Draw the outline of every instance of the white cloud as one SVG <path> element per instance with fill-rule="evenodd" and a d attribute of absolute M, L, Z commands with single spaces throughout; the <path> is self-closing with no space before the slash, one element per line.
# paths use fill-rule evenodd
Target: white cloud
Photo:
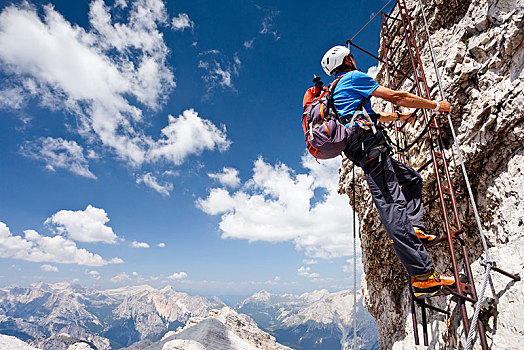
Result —
<path fill-rule="evenodd" d="M 268 34 L 274 36 L 277 40 L 280 38 L 277 32 L 274 27 L 275 27 L 274 23 L 276 18 L 279 14 L 281 12 L 277 11 L 264 9 L 265 15 L 262 22 L 262 28 L 259 33 L 262 34 Z"/>
<path fill-rule="evenodd" d="M 342 271 L 347 274 L 352 274 L 353 270 L 353 266 L 351 265 L 343 265 L 342 267 Z"/>
<path fill-rule="evenodd" d="M 86 269 L 86 274 L 90 276 L 92 278 L 96 280 L 99 280 L 101 277 L 98 271 L 94 270 L 89 271 L 87 270 Z"/>
<path fill-rule="evenodd" d="M 0 108 L 19 109 L 23 107 L 25 101 L 23 88 L 22 90 L 19 86 L 14 88 L 7 88 L 0 91 Z"/>
<path fill-rule="evenodd" d="M 236 53 L 232 59 L 227 58 L 223 53 L 217 50 L 210 50 L 199 55 L 203 58 L 199 62 L 198 67 L 206 71 L 202 77 L 207 84 L 208 95 L 217 87 L 228 88 L 236 92 L 233 82 L 233 77 L 239 75 L 239 71 L 242 63 Z"/>
<path fill-rule="evenodd" d="M 167 170 L 163 172 L 163 175 L 166 176 L 179 176 L 180 174 L 180 172 L 179 171 Z"/>
<path fill-rule="evenodd" d="M 257 5 L 255 5 L 258 9 L 264 13 L 263 20 L 262 18 L 261 28 L 259 32 L 256 36 L 249 40 L 244 41 L 243 45 L 245 49 L 251 49 L 254 47 L 255 41 L 259 39 L 262 35 L 272 35 L 275 39 L 279 41 L 280 37 L 275 29 L 274 23 L 280 12 L 278 11 L 263 8 Z"/>
<path fill-rule="evenodd" d="M 89 164 L 87 160 L 84 156 L 83 148 L 74 141 L 68 141 L 61 138 L 56 138 L 48 137 L 39 139 L 35 142 L 26 142 L 24 146 L 20 149 L 23 155 L 42 161 L 46 163 L 46 168 L 54 172 L 56 167 L 57 168 L 68 170 L 78 175 L 93 179 L 98 179 L 89 169 Z"/>
<path fill-rule="evenodd" d="M 65 235 L 76 241 L 85 242 L 101 242 L 111 244 L 117 243 L 117 237 L 112 228 L 105 224 L 110 221 L 105 210 L 88 205 L 85 210 L 72 211 L 68 210 L 62 210 L 56 213 L 45 221 L 45 224 L 54 225 L 58 233 Z"/>
<path fill-rule="evenodd" d="M 189 17 L 186 13 L 180 13 L 180 14 L 172 19 L 172 28 L 176 31 L 183 31 L 188 28 L 192 29 L 194 27 L 194 23 Z"/>
<path fill-rule="evenodd" d="M 147 186 L 153 189 L 159 193 L 166 196 L 169 196 L 171 191 L 173 190 L 173 184 L 169 183 L 161 184 L 159 183 L 157 178 L 150 173 L 147 173 L 142 176 L 137 178 L 136 183 L 143 183 Z"/>
<path fill-rule="evenodd" d="M 119 283 L 129 281 L 131 280 L 129 274 L 123 272 L 116 275 L 110 279 L 113 283 Z"/>
<path fill-rule="evenodd" d="M 90 159 L 98 159 L 101 157 L 93 150 L 88 150 L 87 153 L 87 158 Z"/>
<path fill-rule="evenodd" d="M 320 275 L 317 273 L 315 273 L 311 272 L 311 269 L 312 268 L 303 266 L 298 269 L 298 275 L 301 276 L 315 279 L 319 277 Z"/>
<path fill-rule="evenodd" d="M 249 49 L 253 47 L 255 39 L 254 38 L 250 40 L 244 42 L 243 44 L 246 49 Z"/>
<path fill-rule="evenodd" d="M 123 263 L 123 260 L 119 258 L 114 258 L 108 261 L 103 259 L 100 255 L 92 253 L 84 249 L 78 248 L 74 242 L 61 236 L 50 237 L 41 235 L 37 232 L 33 230 L 28 230 L 24 231 L 25 237 L 17 236 L 13 236 L 5 223 L 0 222 L 0 258 L 8 258 L 17 259 L 35 262 L 49 262 L 69 264 L 74 264 L 90 266 L 103 266 L 109 264 Z"/>
<path fill-rule="evenodd" d="M 152 108 L 159 108 L 158 103 L 163 101 L 169 91 L 174 85 L 174 77 L 167 64 L 167 56 L 169 51 L 157 26 L 167 24 L 168 19 L 164 3 L 160 0 L 137 0 L 132 2 L 128 17 L 128 22 L 112 23 L 110 8 L 106 7 L 103 0 L 93 0 L 90 5 L 89 19 L 94 31 L 89 33 L 94 40 L 93 45 L 104 53 L 106 58 L 110 57 L 109 52 L 115 49 L 119 55 L 118 60 L 111 60 L 121 74 L 124 79 L 124 85 L 121 89 L 127 89 L 143 103 Z M 139 55 L 131 55 L 130 50 L 140 50 Z M 137 63 L 132 60 L 138 58 Z"/>
<path fill-rule="evenodd" d="M 122 9 L 127 7 L 127 5 L 126 0 L 116 0 L 115 3 L 115 7 L 121 7 Z"/>
<path fill-rule="evenodd" d="M 303 156 L 302 166 L 307 169 L 307 173 L 298 174 L 284 164 L 269 165 L 260 158 L 254 163 L 253 176 L 240 190 L 231 193 L 225 188 L 212 188 L 207 198 L 197 200 L 197 207 L 211 215 L 221 215 L 220 228 L 223 238 L 246 239 L 250 241 L 265 241 L 274 242 L 293 241 L 298 249 L 304 249 L 307 255 L 312 257 L 329 258 L 350 255 L 352 243 L 351 220 L 351 212 L 348 207 L 347 197 L 338 194 L 338 170 L 340 159 L 325 161 L 318 165 L 311 156 Z"/>
<path fill-rule="evenodd" d="M 303 262 L 303 264 L 309 265 L 313 265 L 318 263 L 318 261 L 314 259 L 304 259 Z"/>
<path fill-rule="evenodd" d="M 166 246 L 166 244 L 162 242 L 156 245 L 161 248 L 167 247 Z"/>
<path fill-rule="evenodd" d="M 150 247 L 149 244 L 148 244 L 144 242 L 133 241 L 131 245 L 131 247 L 136 248 L 148 248 Z"/>
<path fill-rule="evenodd" d="M 200 155 L 205 149 L 212 150 L 216 148 L 222 152 L 228 149 L 231 142 L 227 140 L 225 125 L 220 129 L 209 121 L 199 117 L 197 112 L 191 109 L 185 111 L 177 118 L 170 115 L 168 125 L 162 131 L 162 137 L 151 151 L 150 158 L 155 161 L 163 159 L 177 165 L 181 164 L 188 155 L 193 154 Z"/>
<path fill-rule="evenodd" d="M 342 266 L 342 270 L 344 273 L 352 275 L 353 273 L 354 267 L 354 263 L 353 259 L 348 259 L 345 261 L 349 264 L 348 265 L 344 265 Z M 357 263 L 356 268 L 357 274 L 362 273 L 362 268 L 363 270 L 361 258 L 360 256 L 357 256 Z"/>
<path fill-rule="evenodd" d="M 188 276 L 186 272 L 180 272 L 176 273 L 171 274 L 173 275 L 168 276 L 168 279 L 175 280 L 179 280 L 184 279 Z"/>
<path fill-rule="evenodd" d="M 48 272 L 57 272 L 59 271 L 58 267 L 47 264 L 45 264 L 40 266 L 41 270 Z"/>
<path fill-rule="evenodd" d="M 168 18 L 163 0 L 137 0 L 130 2 L 127 17 L 111 13 L 112 8 L 107 7 L 102 0 L 93 0 L 90 5 L 89 20 L 90 30 L 71 24 L 51 6 L 45 6 L 42 19 L 31 5 L 7 6 L 0 14 L 0 66 L 15 89 L 23 89 L 26 96 L 37 99 L 44 107 L 63 111 L 77 117 L 77 132 L 91 142 L 95 141 L 110 149 L 120 158 L 136 168 L 145 162 L 158 161 L 162 158 L 155 156 L 158 151 L 179 141 L 163 137 L 157 142 L 143 131 L 149 125 L 142 112 L 143 106 L 156 111 L 164 104 L 175 85 L 174 78 L 167 61 L 169 51 L 158 28 L 167 24 Z M 218 145 L 208 143 L 203 149 L 186 149 L 182 152 L 173 151 L 177 156 L 164 158 L 181 164 L 188 155 L 195 154 Z M 214 127 L 213 123 L 201 119 L 201 124 Z M 225 139 L 225 135 L 220 131 L 218 138 Z M 125 3 L 121 1 L 115 5 L 122 7 Z"/>
<path fill-rule="evenodd" d="M 366 74 L 373 78 L 374 80 L 376 77 L 376 75 L 378 71 L 378 67 L 376 66 L 370 66 Z"/>
<path fill-rule="evenodd" d="M 224 167 L 221 173 L 212 173 L 208 174 L 209 177 L 218 180 L 220 184 L 221 184 L 228 187 L 235 188 L 239 186 L 240 184 L 240 179 L 238 176 L 239 173 L 237 169 L 232 168 Z"/>

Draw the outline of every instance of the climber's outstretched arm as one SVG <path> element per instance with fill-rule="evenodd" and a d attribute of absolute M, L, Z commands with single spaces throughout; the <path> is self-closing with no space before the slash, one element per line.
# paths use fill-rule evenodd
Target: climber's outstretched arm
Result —
<path fill-rule="evenodd" d="M 405 107 L 410 108 L 415 108 L 434 109 L 437 107 L 437 102 L 431 100 L 425 99 L 410 93 L 409 92 L 393 90 L 382 86 L 380 86 L 370 95 L 381 98 L 387 101 L 391 102 L 396 105 Z M 450 103 L 446 101 L 440 101 L 438 104 L 440 105 L 439 112 L 450 112 L 451 108 Z"/>
<path fill-rule="evenodd" d="M 375 113 L 381 116 L 378 119 L 378 121 L 383 122 L 397 121 L 398 120 L 403 121 L 408 120 L 411 116 L 412 118 L 412 114 L 411 112 L 399 113 L 399 116 L 397 113 L 393 113 L 381 111 Z M 400 119 L 399 117 L 400 114 Z"/>

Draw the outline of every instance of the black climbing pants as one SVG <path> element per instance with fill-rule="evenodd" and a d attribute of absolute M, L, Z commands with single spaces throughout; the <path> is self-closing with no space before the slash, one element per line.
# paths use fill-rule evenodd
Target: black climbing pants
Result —
<path fill-rule="evenodd" d="M 380 146 L 380 142 L 373 147 L 368 144 L 376 141 L 363 140 L 364 146 L 353 147 L 353 149 L 367 150 L 364 152 L 351 153 L 349 145 L 345 152 L 352 161 L 363 168 L 366 180 L 370 189 L 372 196 L 392 246 L 401 262 L 410 276 L 422 274 L 433 269 L 433 264 L 425 248 L 414 232 L 413 224 L 424 229 L 422 193 L 422 177 L 415 170 L 392 158 L 388 155 L 389 149 Z M 358 140 L 353 142 L 363 142 Z"/>

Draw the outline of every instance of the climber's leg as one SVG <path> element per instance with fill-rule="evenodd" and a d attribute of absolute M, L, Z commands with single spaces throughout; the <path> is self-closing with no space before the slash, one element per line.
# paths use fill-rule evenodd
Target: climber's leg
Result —
<path fill-rule="evenodd" d="M 421 242 L 416 236 L 408 214 L 409 212 L 407 202 L 400 188 L 390 157 L 384 154 L 381 156 L 375 153 L 365 164 L 364 168 L 365 176 L 372 194 L 373 199 L 394 250 L 410 276 L 420 275 L 428 272 L 433 269 L 433 264 L 425 248 Z"/>
<path fill-rule="evenodd" d="M 413 225 L 421 228 L 425 227 L 423 218 L 424 210 L 422 198 L 422 194 L 423 180 L 420 174 L 410 167 L 401 162 L 391 158 L 391 162 L 396 176 L 401 187 L 402 192 L 407 202 L 407 214 Z"/>
<path fill-rule="evenodd" d="M 427 244 L 438 238 L 437 236 L 426 232 L 423 218 L 424 210 L 422 196 L 422 191 L 423 181 L 421 175 L 413 169 L 403 163 L 392 158 L 391 160 L 393 168 L 398 180 L 407 203 L 408 216 L 411 222 L 414 227 L 415 233 L 422 243 Z"/>

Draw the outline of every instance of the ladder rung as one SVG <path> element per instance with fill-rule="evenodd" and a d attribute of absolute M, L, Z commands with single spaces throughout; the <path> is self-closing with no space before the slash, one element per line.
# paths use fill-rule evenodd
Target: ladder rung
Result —
<path fill-rule="evenodd" d="M 442 159 L 444 158 L 442 153 L 438 152 L 435 151 L 434 153 L 436 158 L 440 158 Z"/>
<path fill-rule="evenodd" d="M 432 163 L 432 159 L 429 160 L 420 167 L 417 171 L 417 172 L 421 172 L 422 171 L 426 168 Z"/>
<path fill-rule="evenodd" d="M 424 206 L 426 206 L 430 204 L 435 201 L 435 200 L 439 198 L 439 193 L 434 194 L 431 198 L 424 202 Z"/>
<path fill-rule="evenodd" d="M 429 243 L 424 245 L 427 248 L 429 248 L 439 244 L 445 241 L 447 241 L 447 236 L 446 236 L 439 238 Z"/>
<path fill-rule="evenodd" d="M 475 303 L 477 302 L 477 300 L 467 296 L 462 293 L 458 292 L 454 289 L 453 289 L 448 286 L 441 287 L 444 294 L 451 294 L 457 297 L 470 302 Z"/>
<path fill-rule="evenodd" d="M 427 308 L 434 311 L 442 313 L 448 315 L 450 315 L 450 312 L 445 310 L 431 305 L 426 303 L 422 300 L 416 299 L 417 304 L 420 306 L 420 305 L 424 305 Z"/>
<path fill-rule="evenodd" d="M 442 193 L 447 195 L 451 195 L 451 191 L 450 188 L 443 187 L 442 189 Z"/>

